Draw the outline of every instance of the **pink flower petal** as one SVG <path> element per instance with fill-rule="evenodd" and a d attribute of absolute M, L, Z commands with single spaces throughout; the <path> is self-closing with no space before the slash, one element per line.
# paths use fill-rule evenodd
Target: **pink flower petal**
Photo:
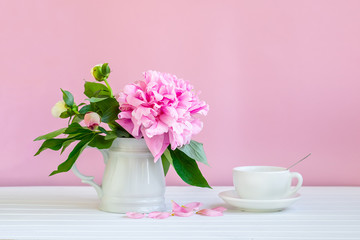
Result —
<path fill-rule="evenodd" d="M 168 132 L 168 126 L 161 121 L 156 121 L 158 122 L 153 123 L 151 127 L 150 127 L 145 130 L 145 134 L 150 138 L 151 138 L 157 135 L 162 135 L 167 132 Z M 143 124 L 144 126 L 144 123 Z"/>
<path fill-rule="evenodd" d="M 145 217 L 145 214 L 141 213 L 133 212 L 127 212 L 126 214 L 129 218 L 136 219 L 140 219 Z"/>
<path fill-rule="evenodd" d="M 175 216 L 184 217 L 189 217 L 193 215 L 194 213 L 192 209 L 190 208 L 182 207 L 178 204 L 176 202 L 172 201 L 172 209 L 173 213 Z"/>
<path fill-rule="evenodd" d="M 142 104 L 143 103 L 145 102 L 141 100 L 136 97 L 133 96 L 135 95 L 128 95 L 126 98 L 126 102 L 131 105 L 135 107 L 136 107 Z"/>
<path fill-rule="evenodd" d="M 198 203 L 190 203 L 184 206 L 180 206 L 180 205 L 173 201 L 172 200 L 172 204 L 173 208 L 172 211 L 175 212 L 180 212 L 185 213 L 192 212 L 197 205 L 198 205 Z M 201 206 L 201 203 L 199 203 L 200 204 Z M 188 206 L 190 207 L 187 207 Z"/>
<path fill-rule="evenodd" d="M 174 212 L 181 211 L 181 209 L 182 207 L 174 201 L 172 201 L 172 211 Z"/>
<path fill-rule="evenodd" d="M 186 209 L 193 211 L 193 210 L 198 211 L 200 206 L 203 204 L 199 202 L 192 202 L 187 204 L 183 207 Z"/>
<path fill-rule="evenodd" d="M 131 134 L 134 128 L 134 125 L 132 121 L 130 120 L 132 119 L 121 119 L 120 117 L 121 117 L 119 114 L 119 119 L 115 121 L 121 126 L 128 132 Z M 135 135 L 134 137 L 136 137 Z"/>
<path fill-rule="evenodd" d="M 195 119 L 191 122 L 192 126 L 192 131 L 193 135 L 195 135 L 199 133 L 202 129 L 203 128 L 203 124 L 199 119 Z"/>
<path fill-rule="evenodd" d="M 186 212 L 180 211 L 177 211 L 173 212 L 174 215 L 180 217 L 189 217 L 193 215 L 195 213 L 192 211 Z"/>
<path fill-rule="evenodd" d="M 203 209 L 199 211 L 198 210 L 197 214 L 201 214 L 201 215 L 214 217 L 217 216 L 223 216 L 223 213 L 221 211 L 217 211 L 210 209 Z"/>
<path fill-rule="evenodd" d="M 158 135 L 151 137 L 151 138 L 145 135 L 144 134 L 144 138 L 148 147 L 150 151 L 154 157 L 154 161 L 157 162 L 158 158 L 159 160 L 161 156 L 164 152 L 169 144 L 169 139 L 168 135 Z"/>
<path fill-rule="evenodd" d="M 167 212 L 152 212 L 148 214 L 149 219 L 150 218 L 159 219 L 164 219 L 169 217 L 170 215 L 171 217 L 171 213 Z"/>
<path fill-rule="evenodd" d="M 216 207 L 211 209 L 216 211 L 220 212 L 223 212 L 227 210 L 226 208 L 219 206 L 221 207 Z"/>

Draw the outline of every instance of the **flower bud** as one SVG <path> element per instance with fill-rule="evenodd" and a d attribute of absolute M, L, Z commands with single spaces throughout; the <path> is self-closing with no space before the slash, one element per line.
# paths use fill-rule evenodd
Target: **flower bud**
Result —
<path fill-rule="evenodd" d="M 91 73 L 96 80 L 101 82 L 102 81 L 106 80 L 109 76 L 110 72 L 110 67 L 109 69 L 108 63 L 103 63 L 105 64 L 100 64 L 95 66 L 91 69 Z"/>
<path fill-rule="evenodd" d="M 92 130 L 96 129 L 99 125 L 101 121 L 100 118 L 99 114 L 98 114 L 95 112 L 89 112 L 85 114 L 84 119 L 85 124 L 88 128 Z"/>
<path fill-rule="evenodd" d="M 64 101 L 60 101 L 58 102 L 52 107 L 51 112 L 54 117 L 59 118 L 62 113 L 66 111 L 67 111 L 66 105 Z"/>

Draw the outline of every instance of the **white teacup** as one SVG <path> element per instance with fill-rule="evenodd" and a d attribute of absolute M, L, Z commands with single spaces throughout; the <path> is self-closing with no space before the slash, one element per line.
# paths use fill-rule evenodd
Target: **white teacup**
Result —
<path fill-rule="evenodd" d="M 236 191 L 241 198 L 246 199 L 255 199 L 260 200 L 277 199 L 284 198 L 292 195 L 296 193 L 300 188 L 302 186 L 303 180 L 302 176 L 296 172 L 291 172 L 285 168 L 280 167 L 264 166 L 247 166 L 243 167 L 237 167 L 233 169 L 233 181 Z M 291 187 L 292 179 L 296 177 L 298 181 L 296 187 Z"/>

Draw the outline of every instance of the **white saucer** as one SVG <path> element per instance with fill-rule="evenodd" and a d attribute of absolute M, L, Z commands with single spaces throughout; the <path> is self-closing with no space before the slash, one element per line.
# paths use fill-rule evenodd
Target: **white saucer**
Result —
<path fill-rule="evenodd" d="M 281 199 L 267 200 L 261 200 L 243 199 L 238 196 L 235 190 L 230 190 L 219 193 L 219 197 L 221 198 L 227 203 L 243 211 L 254 212 L 267 212 L 280 211 L 288 207 L 295 202 L 300 198 L 300 194 L 296 194 L 286 198 Z"/>

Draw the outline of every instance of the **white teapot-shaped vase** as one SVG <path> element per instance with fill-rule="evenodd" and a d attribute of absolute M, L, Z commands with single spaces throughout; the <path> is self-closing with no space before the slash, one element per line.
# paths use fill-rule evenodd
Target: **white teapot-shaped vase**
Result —
<path fill-rule="evenodd" d="M 79 171 L 74 163 L 72 170 L 82 181 L 94 187 L 100 199 L 99 209 L 104 211 L 117 213 L 136 212 L 144 212 L 161 211 L 165 210 L 165 201 L 164 197 L 165 191 L 165 180 L 161 158 L 155 163 L 153 157 L 146 144 L 144 139 L 124 138 L 116 138 L 109 149 L 101 150 L 106 166 L 103 177 L 102 186 L 100 186 L 93 181 L 94 177 L 82 175 Z"/>

